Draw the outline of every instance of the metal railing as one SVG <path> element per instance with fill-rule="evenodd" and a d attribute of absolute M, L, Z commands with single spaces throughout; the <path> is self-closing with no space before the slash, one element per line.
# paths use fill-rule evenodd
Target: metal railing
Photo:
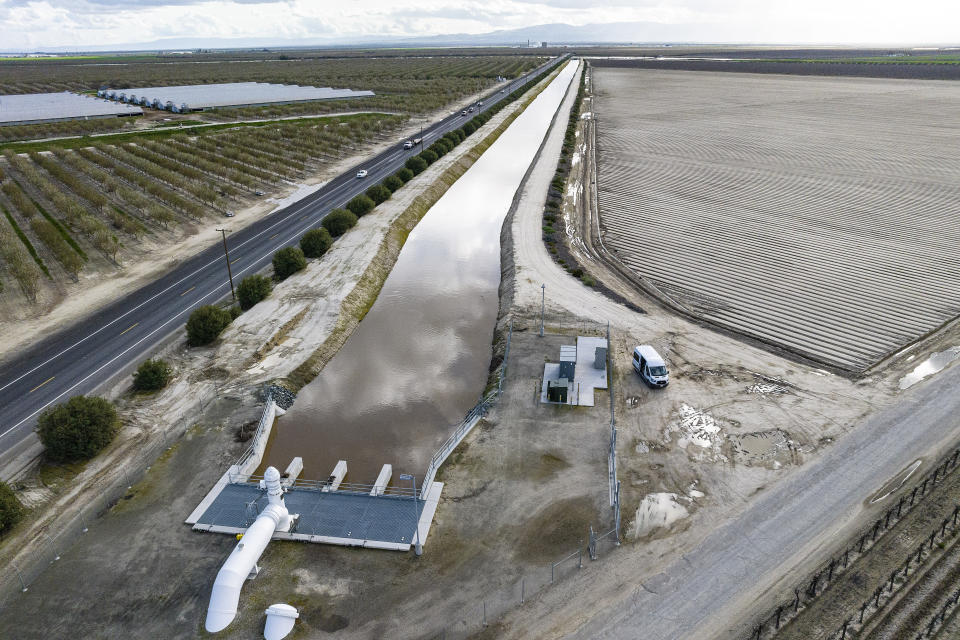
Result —
<path fill-rule="evenodd" d="M 269 432 L 272 427 L 272 423 L 275 418 L 275 413 L 276 409 L 272 394 L 268 392 L 262 413 L 256 430 L 250 442 L 250 444 L 231 469 L 236 468 L 238 473 L 230 472 L 230 482 L 241 482 L 250 475 L 242 471 L 251 460 L 261 446 L 265 448 Z"/>
<path fill-rule="evenodd" d="M 425 499 L 435 478 L 437 470 L 468 434 L 476 424 L 489 410 L 495 402 L 498 396 L 495 390 L 486 396 L 468 412 L 466 416 L 457 427 L 454 432 L 441 446 L 431 459 L 424 477 L 423 484 L 420 494 L 421 499 Z"/>
<path fill-rule="evenodd" d="M 371 484 L 347 483 L 341 482 L 335 489 L 337 493 L 343 493 L 373 495 L 373 489 L 377 490 L 376 497 L 400 497 L 410 499 L 419 492 L 415 492 L 412 487 L 406 487 L 387 485 L 387 486 Z M 288 484 L 282 479 L 284 486 L 289 489 L 315 491 L 333 490 L 334 483 L 327 480 L 298 479 Z M 258 484 L 263 479 L 263 475 L 250 475 L 245 482 L 249 484 Z"/>

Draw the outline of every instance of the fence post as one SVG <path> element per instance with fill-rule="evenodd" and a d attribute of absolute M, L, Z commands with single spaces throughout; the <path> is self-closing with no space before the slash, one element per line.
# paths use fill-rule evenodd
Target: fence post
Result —
<path fill-rule="evenodd" d="M 83 527 L 82 528 L 82 533 L 87 533 L 88 531 L 88 526 L 84 516 L 83 510 L 81 508 L 80 512 L 80 516 Z"/>
<path fill-rule="evenodd" d="M 525 578 L 521 578 L 521 605 L 524 604 L 525 598 Z"/>
<path fill-rule="evenodd" d="M 482 623 L 483 627 L 487 627 L 488 626 L 486 616 L 486 608 L 485 599 L 483 602 L 483 618 Z"/>
<path fill-rule="evenodd" d="M 15 571 L 20 582 L 22 592 L 26 592 L 28 589 L 28 587 L 24 580 L 22 575 L 19 569 L 16 565 L 11 564 Z"/>

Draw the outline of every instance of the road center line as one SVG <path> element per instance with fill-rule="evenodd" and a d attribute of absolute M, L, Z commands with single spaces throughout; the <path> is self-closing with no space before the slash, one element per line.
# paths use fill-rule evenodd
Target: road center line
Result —
<path fill-rule="evenodd" d="M 42 383 L 38 385 L 29 391 L 28 393 L 32 393 L 38 389 L 42 387 L 51 381 L 54 380 L 55 376 L 51 376 L 51 377 Z"/>
<path fill-rule="evenodd" d="M 192 291 L 196 288 L 195 286 L 191 286 L 191 287 L 179 295 L 181 297 Z"/>
<path fill-rule="evenodd" d="M 137 322 L 132 325 L 120 333 L 121 336 L 134 328 L 139 325 L 139 322 Z"/>

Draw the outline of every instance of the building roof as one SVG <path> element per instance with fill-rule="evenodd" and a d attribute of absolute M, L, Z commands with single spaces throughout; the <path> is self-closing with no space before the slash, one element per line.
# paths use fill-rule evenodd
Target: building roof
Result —
<path fill-rule="evenodd" d="M 0 95 L 0 124 L 23 124 L 48 120 L 59 120 L 118 115 L 138 115 L 143 113 L 141 108 L 132 105 L 113 102 L 92 96 L 68 92 L 51 93 Z"/>
<path fill-rule="evenodd" d="M 150 87 L 136 87 L 120 89 L 110 88 L 100 91 L 103 96 L 117 98 L 121 93 L 128 97 L 134 95 L 139 100 L 146 98 L 151 103 L 157 99 L 162 105 L 170 102 L 179 107 L 184 103 L 191 109 L 304 101 L 373 96 L 373 91 L 357 91 L 346 89 L 252 82 L 229 83 Z"/>

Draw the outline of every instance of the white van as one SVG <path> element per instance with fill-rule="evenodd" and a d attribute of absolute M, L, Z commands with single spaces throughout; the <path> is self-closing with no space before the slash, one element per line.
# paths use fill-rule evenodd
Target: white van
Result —
<path fill-rule="evenodd" d="M 652 387 L 662 388 L 668 385 L 668 372 L 664 361 L 654 348 L 648 345 L 641 345 L 635 347 L 633 355 L 633 367 L 646 383 Z"/>

